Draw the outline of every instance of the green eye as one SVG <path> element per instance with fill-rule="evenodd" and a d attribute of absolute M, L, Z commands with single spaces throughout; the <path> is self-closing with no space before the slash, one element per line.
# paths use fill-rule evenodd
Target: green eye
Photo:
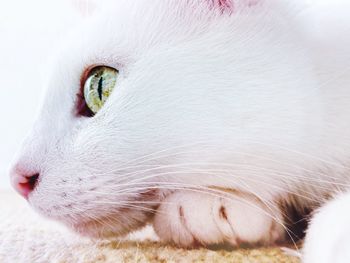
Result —
<path fill-rule="evenodd" d="M 115 69 L 110 67 L 104 66 L 99 66 L 94 68 L 90 71 L 84 84 L 83 92 L 85 101 L 88 108 L 95 114 L 101 109 L 111 94 L 116 84 L 117 78 L 119 72 Z"/>

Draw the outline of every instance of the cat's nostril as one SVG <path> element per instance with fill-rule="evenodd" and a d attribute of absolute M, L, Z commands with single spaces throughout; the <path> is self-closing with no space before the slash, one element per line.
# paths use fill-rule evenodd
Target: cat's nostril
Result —
<path fill-rule="evenodd" d="M 38 182 L 39 177 L 39 173 L 35 173 L 37 174 L 29 175 L 20 175 L 18 174 L 14 175 L 12 182 L 14 187 L 17 192 L 25 198 L 28 199 L 29 195 L 35 188 Z"/>

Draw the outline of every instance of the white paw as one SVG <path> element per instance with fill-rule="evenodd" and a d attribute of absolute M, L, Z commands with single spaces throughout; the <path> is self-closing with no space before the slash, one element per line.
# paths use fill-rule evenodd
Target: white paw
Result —
<path fill-rule="evenodd" d="M 253 198 L 232 194 L 222 194 L 222 196 L 188 191 L 183 191 L 178 191 L 168 196 L 162 203 L 158 209 L 153 222 L 154 226 L 156 232 L 163 241 L 174 243 L 182 247 L 189 247 L 199 245 L 212 245 L 227 242 L 234 246 L 236 246 L 242 243 L 253 244 L 259 243 L 270 244 L 284 236 L 283 226 L 275 222 L 274 217 L 281 223 L 281 216 L 276 209 L 272 211 L 266 206 Z"/>
<path fill-rule="evenodd" d="M 305 242 L 303 262 L 306 263 L 349 263 L 350 261 L 350 195 L 343 195 L 321 208 L 317 214 L 314 217 L 308 230 Z"/>

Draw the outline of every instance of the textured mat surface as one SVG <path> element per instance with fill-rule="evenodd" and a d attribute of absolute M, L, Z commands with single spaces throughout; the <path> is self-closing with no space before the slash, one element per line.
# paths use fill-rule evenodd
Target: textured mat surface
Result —
<path fill-rule="evenodd" d="M 25 202 L 12 193 L 0 193 L 0 263 L 25 262 L 61 262 L 73 263 L 80 262 L 114 262 L 213 262 L 252 263 L 299 263 L 298 259 L 294 257 L 288 256 L 279 248 L 273 248 L 238 250 L 234 251 L 198 249 L 188 250 L 180 249 L 169 246 L 163 245 L 159 243 L 151 228 L 147 228 L 140 232 L 132 234 L 125 239 L 110 241 L 93 241 L 79 237 L 57 224 L 44 220 L 31 211 Z"/>

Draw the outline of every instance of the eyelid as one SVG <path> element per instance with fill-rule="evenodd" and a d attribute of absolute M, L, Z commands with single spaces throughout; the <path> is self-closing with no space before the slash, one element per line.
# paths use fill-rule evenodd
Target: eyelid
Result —
<path fill-rule="evenodd" d="M 89 108 L 86 103 L 85 99 L 83 95 L 79 93 L 76 94 L 77 101 L 75 104 L 75 115 L 78 117 L 84 116 L 85 117 L 92 117 L 95 115 Z"/>

